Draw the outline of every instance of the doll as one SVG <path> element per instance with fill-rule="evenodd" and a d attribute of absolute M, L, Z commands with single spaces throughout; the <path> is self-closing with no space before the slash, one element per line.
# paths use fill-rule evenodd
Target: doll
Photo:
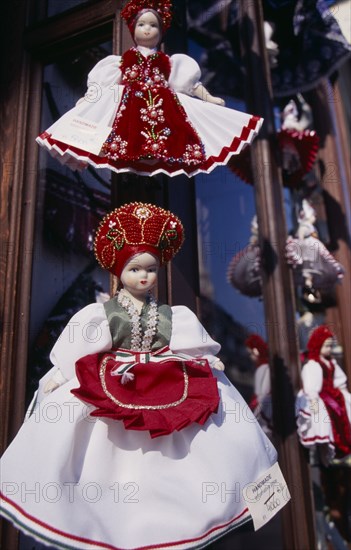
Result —
<path fill-rule="evenodd" d="M 322 325 L 312 331 L 307 345 L 308 353 L 308 360 L 302 369 L 302 388 L 297 397 L 297 418 L 298 432 L 301 443 L 306 447 L 311 449 L 318 446 L 322 460 L 326 466 L 335 454 L 338 459 L 351 454 L 351 395 L 347 388 L 347 380 L 344 372 L 332 356 L 333 334 L 326 325 Z"/>
<path fill-rule="evenodd" d="M 272 409 L 271 386 L 268 352 L 268 348 L 266 342 L 257 334 L 251 334 L 245 341 L 245 345 L 255 366 L 254 383 L 254 394 L 251 399 L 249 405 L 263 430 L 270 437 L 272 433 Z"/>
<path fill-rule="evenodd" d="M 262 297 L 261 253 L 258 241 L 258 229 L 257 216 L 255 215 L 252 220 L 251 225 L 251 234 L 249 243 L 245 248 L 234 255 L 229 264 L 227 271 L 227 281 L 242 294 L 251 297 Z"/>
<path fill-rule="evenodd" d="M 170 57 L 158 49 L 163 34 L 171 24 L 171 5 L 170 1 L 146 0 L 131 0 L 121 12 L 135 41 L 135 46 L 121 56 L 111 55 L 100 61 L 88 75 L 88 92 L 74 107 L 37 138 L 37 142 L 48 149 L 52 155 L 73 169 L 80 169 L 90 164 L 97 168 L 108 168 L 115 172 L 132 172 L 144 175 L 166 174 L 172 176 L 185 173 L 189 177 L 202 172 L 209 173 L 218 165 L 225 165 L 232 155 L 237 155 L 254 138 L 263 122 L 261 118 L 226 108 L 222 99 L 212 96 L 199 81 L 201 74 L 198 64 L 186 54 L 176 54 Z"/>
<path fill-rule="evenodd" d="M 220 348 L 187 307 L 159 305 L 151 293 L 156 284 L 159 267 L 173 258 L 183 243 L 183 227 L 178 218 L 168 211 L 150 204 L 130 203 L 111 212 L 102 220 L 94 242 L 95 253 L 100 265 L 119 277 L 119 291 L 107 302 L 88 305 L 75 315 L 63 331 L 51 353 L 52 368 L 40 382 L 38 391 L 27 418 L 17 436 L 2 458 L 2 513 L 24 531 L 54 547 L 86 549 L 187 548 L 203 547 L 251 518 L 242 490 L 276 463 L 276 452 L 242 398 L 223 373 L 223 364 L 216 356 Z"/>
<path fill-rule="evenodd" d="M 335 259 L 332 255 L 318 238 L 315 226 L 316 218 L 316 213 L 314 209 L 305 198 L 302 203 L 302 207 L 299 214 L 296 238 L 288 237 L 286 248 L 286 254 L 289 265 L 292 265 L 295 284 L 302 287 L 303 295 L 304 299 L 310 303 L 320 303 L 322 300 L 320 290 L 329 291 L 334 287 L 336 283 L 342 280 L 344 273 L 344 269 Z"/>
<path fill-rule="evenodd" d="M 300 187 L 303 183 L 303 179 L 310 173 L 316 160 L 319 148 L 319 138 L 316 132 L 311 128 L 312 122 L 312 115 L 311 108 L 299 93 L 295 100 L 290 100 L 283 110 L 282 115 L 282 123 L 281 127 L 277 132 L 277 143 L 279 150 L 281 159 L 283 183 L 285 187 L 294 188 Z M 254 176 L 252 170 L 249 147 L 239 156 L 233 156 L 229 163 L 230 170 L 240 177 L 243 181 L 250 184 L 254 184 Z"/>

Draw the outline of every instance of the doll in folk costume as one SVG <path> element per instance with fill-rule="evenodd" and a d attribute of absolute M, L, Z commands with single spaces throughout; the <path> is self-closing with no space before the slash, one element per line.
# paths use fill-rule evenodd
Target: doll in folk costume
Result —
<path fill-rule="evenodd" d="M 224 100 L 211 96 L 200 82 L 200 70 L 198 64 L 186 54 L 176 54 L 170 57 L 158 49 L 163 34 L 171 24 L 171 2 L 154 0 L 130 0 L 120 14 L 127 23 L 136 45 L 121 56 L 111 55 L 100 61 L 88 75 L 88 91 L 72 110 L 67 113 L 37 138 L 37 142 L 48 149 L 52 155 L 73 169 L 84 168 L 88 163 L 97 168 L 108 168 L 116 172 L 133 172 L 144 175 L 163 173 L 172 176 L 183 174 L 192 176 L 201 172 L 209 173 L 218 165 L 225 165 L 230 157 L 239 153 L 256 136 L 263 119 L 224 107 Z"/>
<path fill-rule="evenodd" d="M 204 547 L 220 536 L 252 519 L 241 492 L 277 462 L 276 451 L 261 429 L 242 398 L 223 373 L 223 363 L 216 357 L 220 347 L 207 333 L 194 314 L 186 306 L 159 305 L 150 292 L 156 284 L 159 266 L 169 261 L 182 246 L 184 227 L 175 215 L 154 205 L 131 203 L 112 211 L 102 221 L 95 238 L 95 254 L 101 265 L 119 277 L 118 294 L 107 302 L 88 305 L 72 318 L 52 350 L 51 359 L 54 366 L 40 382 L 35 401 L 19 433 L 2 458 L 2 513 L 24 531 L 52 546 L 79 549 L 193 548 Z M 225 498 L 216 488 L 226 487 Z"/>
<path fill-rule="evenodd" d="M 303 367 L 301 375 L 303 387 L 297 397 L 297 415 L 298 432 L 301 443 L 306 447 L 311 449 L 317 446 L 321 456 L 321 460 L 327 465 L 333 457 L 342 458 L 351 454 L 351 395 L 347 388 L 347 379 L 344 372 L 332 356 L 332 347 L 334 335 L 327 326 L 321 325 L 312 332 L 307 345 L 308 353 L 308 361 Z"/>
<path fill-rule="evenodd" d="M 256 214 L 251 221 L 251 234 L 248 245 L 233 256 L 228 266 L 227 273 L 227 281 L 242 294 L 251 297 L 258 297 L 262 296 L 262 280 L 261 257 L 261 250 L 259 244 L 259 232 Z"/>
<path fill-rule="evenodd" d="M 250 407 L 263 430 L 268 436 L 272 436 L 272 408 L 271 385 L 268 351 L 268 347 L 265 341 L 257 334 L 251 334 L 245 341 L 245 345 L 255 366 L 254 383 L 254 393 L 249 403 Z"/>
<path fill-rule="evenodd" d="M 316 212 L 309 202 L 304 198 L 298 219 L 298 228 L 295 237 L 289 236 L 286 245 L 286 255 L 288 264 L 292 266 L 295 284 L 301 286 L 305 300 L 310 303 L 320 303 L 322 300 L 320 291 L 331 291 L 337 283 L 343 279 L 344 273 L 344 267 L 339 263 L 318 238 L 318 234 L 315 227 L 316 217 Z"/>

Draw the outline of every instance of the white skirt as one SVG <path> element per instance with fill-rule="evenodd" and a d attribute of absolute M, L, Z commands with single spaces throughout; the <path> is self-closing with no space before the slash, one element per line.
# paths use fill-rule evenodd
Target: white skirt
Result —
<path fill-rule="evenodd" d="M 216 371 L 221 399 L 219 411 L 211 417 L 203 427 L 193 425 L 167 436 L 151 439 L 148 432 L 135 432 L 125 429 L 122 422 L 89 417 L 89 408 L 69 392 L 79 386 L 75 377 L 38 403 L 4 455 L 1 462 L 2 513 L 20 529 L 44 543 L 58 548 L 126 550 L 159 548 L 173 549 L 202 548 L 227 532 L 250 520 L 250 515 L 242 495 L 244 487 L 255 480 L 277 461 L 276 451 L 259 426 L 244 400 L 223 374 Z"/>
<path fill-rule="evenodd" d="M 201 173 L 210 173 L 218 166 L 226 165 L 231 157 L 240 153 L 246 146 L 252 142 L 262 126 L 263 119 L 240 111 L 206 102 L 183 93 L 177 93 L 180 102 L 184 108 L 188 119 L 198 134 L 205 150 L 205 161 L 199 165 L 189 166 L 173 164 L 156 160 L 132 162 L 127 166 L 120 167 L 107 157 L 90 153 L 82 148 L 62 144 L 56 131 L 64 125 L 68 125 L 78 117 L 103 125 L 111 127 L 119 107 L 124 88 L 122 85 L 114 85 L 108 89 L 104 89 L 99 101 L 91 102 L 83 100 L 64 115 L 36 139 L 39 144 L 47 149 L 53 157 L 73 170 L 82 170 L 89 164 L 98 169 L 107 168 L 117 173 L 126 172 L 131 172 L 147 176 L 151 176 L 163 173 L 169 176 L 175 176 L 183 174 L 191 177 Z M 99 145 L 103 146 L 104 138 Z"/>

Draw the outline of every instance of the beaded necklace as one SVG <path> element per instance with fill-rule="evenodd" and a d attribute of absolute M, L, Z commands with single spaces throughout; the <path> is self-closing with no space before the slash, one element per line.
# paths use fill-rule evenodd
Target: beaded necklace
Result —
<path fill-rule="evenodd" d="M 148 299 L 150 307 L 148 313 L 147 326 L 143 335 L 141 320 L 141 313 L 139 314 L 132 300 L 125 294 L 124 295 L 123 290 L 117 293 L 117 299 L 119 303 L 127 312 L 131 320 L 131 350 L 139 352 L 148 352 L 151 348 L 152 341 L 156 333 L 158 321 L 157 302 L 152 295 Z"/>

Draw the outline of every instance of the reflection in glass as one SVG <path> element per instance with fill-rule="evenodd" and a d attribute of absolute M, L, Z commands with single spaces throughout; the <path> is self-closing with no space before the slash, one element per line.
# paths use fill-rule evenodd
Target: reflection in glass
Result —
<path fill-rule="evenodd" d="M 49 354 L 54 343 L 65 325 L 76 311 L 100 297 L 100 293 L 108 291 L 108 276 L 99 269 L 93 254 L 93 233 L 100 219 L 110 207 L 110 172 L 100 170 L 98 175 L 92 167 L 81 172 L 71 170 L 49 155 L 45 150 L 41 149 L 39 154 L 37 203 L 32 284 L 29 353 L 28 388 L 28 398 L 33 394 L 38 380 L 51 366 Z M 45 128 L 74 105 L 86 91 L 87 74 L 96 63 L 111 52 L 111 44 L 108 43 L 86 50 L 67 59 L 62 63 L 48 65 L 44 68 L 42 102 L 41 128 Z"/>
<path fill-rule="evenodd" d="M 29 23 L 31 24 L 67 11 L 82 5 L 87 5 L 97 1 L 95 0 L 32 0 L 30 7 L 30 18 Z"/>

